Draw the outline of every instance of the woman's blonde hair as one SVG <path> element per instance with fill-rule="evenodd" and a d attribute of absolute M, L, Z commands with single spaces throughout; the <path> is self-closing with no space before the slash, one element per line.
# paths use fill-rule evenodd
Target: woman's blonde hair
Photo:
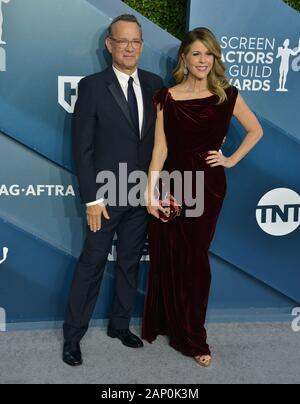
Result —
<path fill-rule="evenodd" d="M 222 54 L 221 48 L 214 34 L 209 29 L 202 27 L 193 30 L 187 33 L 180 47 L 178 54 L 178 62 L 173 74 L 175 79 L 178 84 L 183 82 L 187 79 L 187 75 L 185 73 L 185 64 L 182 55 L 187 55 L 190 51 L 192 44 L 197 41 L 201 41 L 214 56 L 214 64 L 208 76 L 208 90 L 219 97 L 218 105 L 228 99 L 225 91 L 230 85 L 228 79 L 224 76 L 226 68 L 221 58 Z"/>

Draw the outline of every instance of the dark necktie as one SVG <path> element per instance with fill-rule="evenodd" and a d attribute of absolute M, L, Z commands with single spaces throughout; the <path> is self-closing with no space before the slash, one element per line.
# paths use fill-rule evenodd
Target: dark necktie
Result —
<path fill-rule="evenodd" d="M 133 81 L 134 81 L 132 77 L 130 77 L 128 83 L 128 103 L 131 116 L 133 124 L 136 129 L 138 137 L 140 138 L 139 122 L 139 118 L 138 107 L 137 101 L 133 86 Z"/>

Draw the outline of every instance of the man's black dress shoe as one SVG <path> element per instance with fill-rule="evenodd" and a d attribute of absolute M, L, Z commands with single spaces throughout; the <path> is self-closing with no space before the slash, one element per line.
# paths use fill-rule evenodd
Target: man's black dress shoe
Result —
<path fill-rule="evenodd" d="M 124 330 L 108 329 L 107 334 L 108 336 L 112 338 L 116 338 L 120 339 L 123 344 L 124 345 L 131 348 L 140 348 L 144 346 L 144 345 L 140 338 L 135 335 L 131 333 L 129 329 Z"/>
<path fill-rule="evenodd" d="M 74 366 L 73 367 L 82 365 L 82 356 L 80 346 L 80 344 L 75 342 L 66 341 L 64 342 L 63 353 L 63 361 L 70 366 Z"/>

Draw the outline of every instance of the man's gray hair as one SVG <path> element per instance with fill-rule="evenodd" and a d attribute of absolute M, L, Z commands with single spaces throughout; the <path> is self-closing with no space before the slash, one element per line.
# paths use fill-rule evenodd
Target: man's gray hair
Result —
<path fill-rule="evenodd" d="M 142 40 L 143 38 L 142 26 L 141 25 L 135 16 L 130 14 L 124 14 L 117 17 L 113 20 L 108 28 L 107 33 L 107 37 L 112 38 L 113 34 L 112 35 L 113 25 L 116 23 L 120 21 L 131 22 L 135 23 L 139 26 L 140 30 Z"/>

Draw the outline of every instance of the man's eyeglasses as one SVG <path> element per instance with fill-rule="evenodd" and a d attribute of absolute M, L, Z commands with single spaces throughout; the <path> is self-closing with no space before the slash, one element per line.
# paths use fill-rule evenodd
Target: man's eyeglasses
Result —
<path fill-rule="evenodd" d="M 110 37 L 110 40 L 114 41 L 119 48 L 122 49 L 126 49 L 130 43 L 133 49 L 138 49 L 142 46 L 143 42 L 143 40 L 134 40 L 130 41 L 125 39 L 118 39 Z"/>

